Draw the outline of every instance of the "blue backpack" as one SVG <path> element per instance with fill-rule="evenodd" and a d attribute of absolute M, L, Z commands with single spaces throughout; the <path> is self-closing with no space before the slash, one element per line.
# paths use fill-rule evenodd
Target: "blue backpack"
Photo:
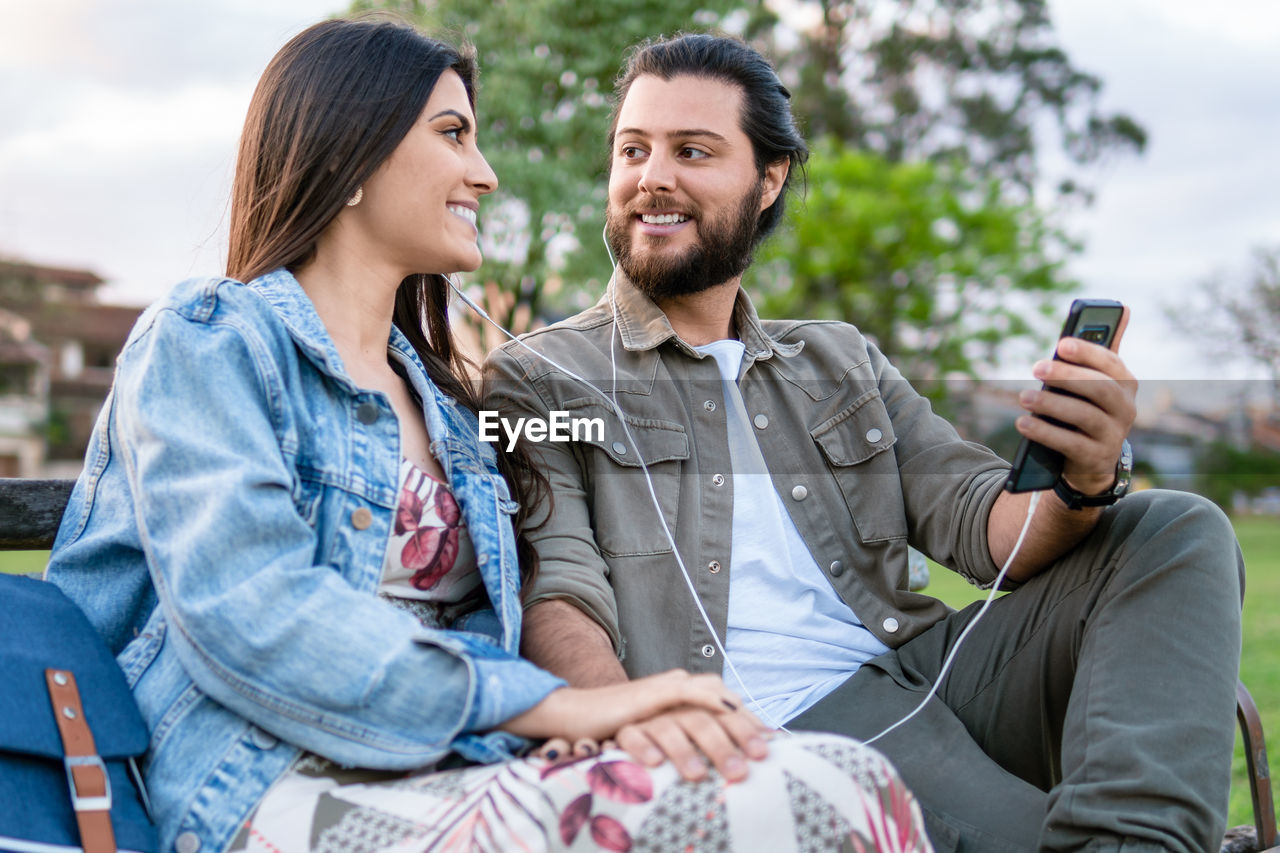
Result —
<path fill-rule="evenodd" d="M 24 853 L 83 850 L 87 853 L 119 851 L 156 852 L 158 844 L 135 759 L 148 749 L 148 733 L 124 676 L 105 644 L 78 607 L 54 585 L 25 577 L 0 574 L 0 850 Z"/>

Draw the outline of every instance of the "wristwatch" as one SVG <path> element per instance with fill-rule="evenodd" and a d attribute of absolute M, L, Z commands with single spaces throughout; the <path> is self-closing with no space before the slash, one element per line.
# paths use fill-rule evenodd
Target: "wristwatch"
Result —
<path fill-rule="evenodd" d="M 1115 469 L 1115 483 L 1110 489 L 1098 495 L 1086 495 L 1072 488 L 1061 475 L 1055 484 L 1054 492 L 1064 503 L 1069 510 L 1078 510 L 1085 507 L 1093 507 L 1108 506 L 1115 503 L 1128 492 L 1130 486 L 1133 466 L 1133 455 L 1130 443 L 1127 439 L 1122 442 L 1121 453 Z"/>

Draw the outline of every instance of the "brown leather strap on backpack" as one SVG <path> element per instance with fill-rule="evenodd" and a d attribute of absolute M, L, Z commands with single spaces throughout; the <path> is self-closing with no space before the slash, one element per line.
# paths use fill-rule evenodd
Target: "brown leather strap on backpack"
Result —
<path fill-rule="evenodd" d="M 55 720 L 63 743 L 70 794 L 78 825 L 82 846 L 85 853 L 116 853 L 116 846 L 110 818 L 111 800 L 110 782 L 104 762 L 97 753 L 92 734 L 85 719 L 80 697 L 73 673 L 64 670 L 46 669 L 45 675 Z"/>

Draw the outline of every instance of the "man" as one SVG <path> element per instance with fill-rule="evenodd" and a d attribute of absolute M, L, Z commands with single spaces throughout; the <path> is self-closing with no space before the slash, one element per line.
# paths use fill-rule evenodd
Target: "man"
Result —
<path fill-rule="evenodd" d="M 731 39 L 697 35 L 645 45 L 628 61 L 611 126 L 607 239 L 619 266 L 599 305 L 490 355 L 491 405 L 512 417 L 600 419 L 604 435 L 537 446 L 555 498 L 549 517 L 532 535 L 542 563 L 527 599 L 524 653 L 575 684 L 600 684 L 675 667 L 721 673 L 765 721 L 872 738 L 920 704 L 977 606 L 954 614 L 934 599 L 907 591 L 908 544 L 976 582 L 989 583 L 1012 552 L 1030 499 L 1002 491 L 1008 464 L 958 436 L 854 327 L 833 322 L 760 321 L 740 283 L 755 246 L 779 222 L 789 182 L 808 154 L 791 118 L 787 92 L 760 54 Z M 1114 352 L 1080 340 L 1066 340 L 1034 376 L 1080 396 L 1025 392 L 1018 431 L 1066 455 L 1060 490 L 1044 494 L 1008 575 L 1020 588 L 996 601 L 966 639 L 939 690 L 914 717 L 876 741 L 916 792 L 937 849 L 1216 850 L 1225 822 L 1244 568 L 1228 522 L 1212 505 L 1188 494 L 1146 492 L 1116 502 L 1122 444 L 1134 418 L 1135 381 Z M 759 752 L 742 717 L 691 711 L 676 723 L 625 730 L 619 741 L 687 766 L 701 754 L 731 777 Z M 1031 414 L 1052 416 L 1079 429 L 1063 429 Z M 546 359 L 599 386 L 598 393 Z"/>

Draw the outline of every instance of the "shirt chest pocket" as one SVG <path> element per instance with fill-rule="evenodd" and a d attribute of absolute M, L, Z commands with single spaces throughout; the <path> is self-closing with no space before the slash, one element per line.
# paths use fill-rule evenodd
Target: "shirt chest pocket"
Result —
<path fill-rule="evenodd" d="M 636 556 L 669 553 L 673 548 L 659 520 L 654 495 L 667 526 L 674 535 L 679 504 L 680 482 L 683 464 L 689 457 L 689 439 L 682 425 L 660 419 L 626 416 L 625 425 L 611 409 L 591 404 L 574 411 L 572 416 L 591 419 L 600 427 L 587 430 L 579 446 L 597 544 L 605 555 L 611 557 Z"/>
<path fill-rule="evenodd" d="M 859 396 L 852 404 L 810 431 L 811 436 L 820 449 L 836 482 L 862 542 L 873 542 L 905 537 L 907 533 L 902 487 L 893 447 L 896 441 L 893 426 L 878 390 L 872 389 Z"/>

